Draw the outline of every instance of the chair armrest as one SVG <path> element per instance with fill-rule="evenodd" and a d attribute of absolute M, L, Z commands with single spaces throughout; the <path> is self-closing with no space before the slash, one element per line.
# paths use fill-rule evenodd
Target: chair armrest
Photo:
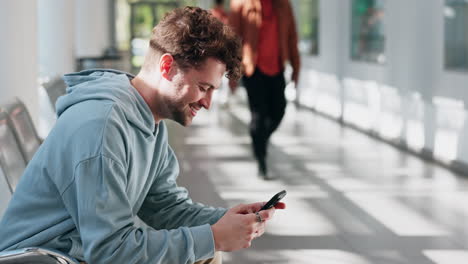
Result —
<path fill-rule="evenodd" d="M 0 264 L 79 264 L 79 262 L 66 255 L 63 253 L 53 250 L 35 247 L 29 247 L 15 250 L 7 251 L 0 252 Z"/>

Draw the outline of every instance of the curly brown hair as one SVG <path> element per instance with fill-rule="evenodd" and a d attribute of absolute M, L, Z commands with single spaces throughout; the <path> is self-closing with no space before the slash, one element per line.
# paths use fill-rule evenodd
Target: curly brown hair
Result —
<path fill-rule="evenodd" d="M 231 80 L 238 80 L 241 75 L 241 43 L 239 38 L 230 27 L 225 25 L 213 16 L 207 11 L 197 7 L 185 7 L 175 9 L 167 13 L 163 19 L 154 27 L 152 36 L 150 42 L 149 56 L 146 57 L 144 66 L 151 66 L 158 54 L 168 53 L 172 55 L 176 63 L 183 69 L 187 69 L 193 67 L 197 69 L 209 58 L 214 58 L 225 64 L 227 72 L 226 76 Z"/>

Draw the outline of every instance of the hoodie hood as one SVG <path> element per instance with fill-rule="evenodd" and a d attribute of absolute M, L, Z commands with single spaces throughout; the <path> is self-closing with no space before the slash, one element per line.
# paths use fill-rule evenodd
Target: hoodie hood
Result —
<path fill-rule="evenodd" d="M 135 77 L 131 74 L 115 70 L 99 69 L 87 70 L 76 73 L 67 74 L 62 77 L 67 86 L 67 94 L 58 98 L 56 103 L 57 115 L 59 117 L 70 107 L 89 100 L 96 100 L 111 101 L 119 105 L 124 111 L 127 121 L 131 123 L 146 133 L 153 133 L 155 128 L 155 122 L 151 110 L 144 100 L 135 88 L 131 85 L 130 80 Z"/>

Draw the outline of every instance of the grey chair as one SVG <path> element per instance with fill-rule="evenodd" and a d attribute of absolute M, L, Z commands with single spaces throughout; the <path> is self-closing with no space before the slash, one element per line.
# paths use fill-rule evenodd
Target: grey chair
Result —
<path fill-rule="evenodd" d="M 7 207 L 9 202 L 11 199 L 12 193 L 9 185 L 5 175 L 0 167 L 0 219 L 1 219 Z"/>
<path fill-rule="evenodd" d="M 78 264 L 80 263 L 59 252 L 46 249 L 42 248 L 33 247 L 29 248 L 25 248 L 16 250 L 0 252 L 0 264 Z"/>
<path fill-rule="evenodd" d="M 66 87 L 67 87 L 65 83 L 61 78 L 57 77 L 48 82 L 43 84 L 54 110 L 55 111 L 56 110 L 55 105 L 58 98 L 66 93 Z"/>
<path fill-rule="evenodd" d="M 25 168 L 27 162 L 24 157 L 31 158 L 41 142 L 35 130 L 34 126 L 27 110 L 23 103 L 18 100 L 16 100 L 0 110 L 0 217 L 2 216 Z M 62 253 L 52 250 L 34 247 L 0 252 L 0 264 L 78 264 L 80 263 Z M 21 149 L 19 140 L 23 144 Z"/>
<path fill-rule="evenodd" d="M 25 105 L 17 98 L 6 104 L 2 110 L 7 112 L 9 116 L 11 125 L 16 138 L 19 144 L 21 152 L 27 164 L 31 160 L 36 151 L 39 147 L 42 141 L 39 137 L 35 128 L 34 124 L 28 111 Z"/>
<path fill-rule="evenodd" d="M 0 167 L 3 171 L 11 193 L 13 193 L 20 178 L 26 166 L 26 162 L 23 157 L 18 143 L 12 128 L 7 112 L 0 111 Z"/>

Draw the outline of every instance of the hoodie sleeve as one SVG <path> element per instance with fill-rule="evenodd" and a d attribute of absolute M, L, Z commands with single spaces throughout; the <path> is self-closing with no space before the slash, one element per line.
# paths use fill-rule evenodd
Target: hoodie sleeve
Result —
<path fill-rule="evenodd" d="M 99 155 L 80 162 L 74 170 L 74 181 L 63 191 L 62 196 L 65 205 L 72 218 L 81 237 L 85 261 L 89 263 L 98 263 L 102 264 L 111 263 L 192 263 L 198 260 L 212 257 L 214 253 L 214 245 L 210 225 L 191 227 L 182 227 L 172 230 L 155 230 L 149 227 L 138 228 L 134 226 L 131 206 L 125 191 L 126 182 L 125 169 L 120 163 L 103 155 Z"/>
<path fill-rule="evenodd" d="M 218 221 L 223 216 L 227 210 L 224 208 L 213 208 L 199 203 L 195 203 L 188 197 L 188 193 L 186 189 L 177 185 L 176 180 L 179 173 L 179 166 L 175 154 L 168 144 L 165 165 L 161 172 L 152 186 L 138 214 L 140 218 L 148 224 L 156 229 L 170 229 L 182 226 L 196 226 L 208 224 L 212 225 Z"/>

